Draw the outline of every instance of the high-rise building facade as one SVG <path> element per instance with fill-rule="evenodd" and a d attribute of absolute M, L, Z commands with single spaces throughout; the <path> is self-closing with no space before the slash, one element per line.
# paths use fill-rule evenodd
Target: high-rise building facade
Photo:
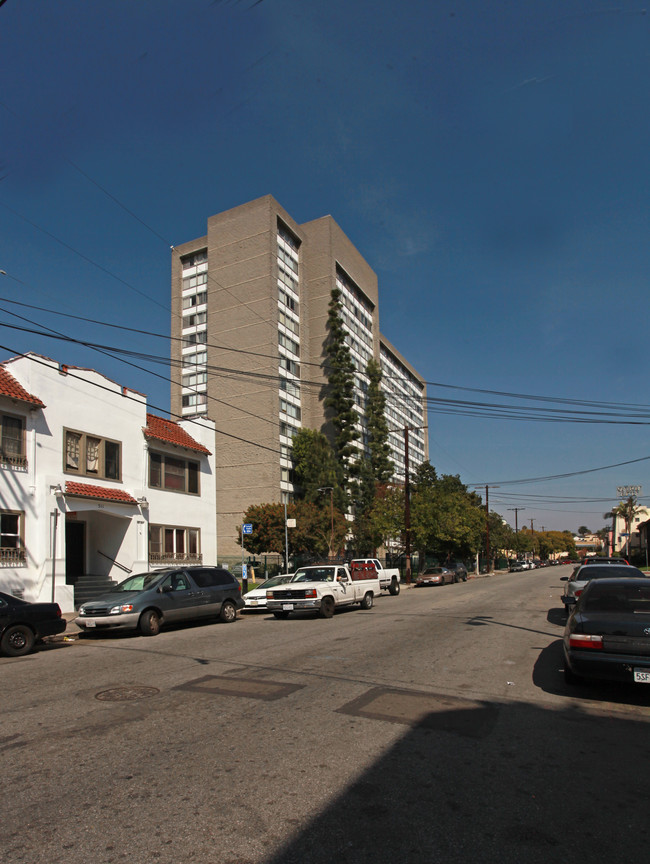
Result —
<path fill-rule="evenodd" d="M 302 426 L 329 432 L 325 407 L 327 319 L 332 289 L 340 289 L 343 323 L 355 368 L 355 399 L 359 417 L 359 449 L 368 445 L 362 417 L 368 381 L 365 371 L 370 358 L 380 361 L 396 480 L 404 479 L 404 427 L 409 426 L 409 461 L 412 469 L 429 456 L 425 426 L 425 381 L 380 333 L 377 276 L 330 215 L 300 225 L 269 195 L 208 218 L 207 235 L 174 248 L 172 259 L 172 412 L 184 418 L 208 416 L 216 425 L 217 546 L 220 555 L 237 554 L 237 528 L 248 505 L 289 499 L 293 496 L 292 438 Z"/>

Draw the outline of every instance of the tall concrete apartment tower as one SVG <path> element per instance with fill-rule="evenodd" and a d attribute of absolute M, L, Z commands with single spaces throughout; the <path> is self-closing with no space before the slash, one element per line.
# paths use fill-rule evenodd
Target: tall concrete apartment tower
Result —
<path fill-rule="evenodd" d="M 291 455 L 292 437 L 301 426 L 327 431 L 324 401 L 327 384 L 325 371 L 328 307 L 333 287 L 341 289 L 344 324 L 355 365 L 357 404 L 359 413 L 360 449 L 367 439 L 362 426 L 363 402 L 368 383 L 365 371 L 369 358 L 381 363 L 396 481 L 404 478 L 404 427 L 409 426 L 409 462 L 412 469 L 428 457 L 425 412 L 426 383 L 379 331 L 378 288 L 376 275 L 330 215 L 300 225 L 269 195 L 208 218 L 207 235 L 174 248 L 172 259 L 172 413 L 186 418 L 207 416 L 216 423 L 217 546 L 219 557 L 238 554 L 237 528 L 248 505 L 289 500 L 294 492 Z"/>

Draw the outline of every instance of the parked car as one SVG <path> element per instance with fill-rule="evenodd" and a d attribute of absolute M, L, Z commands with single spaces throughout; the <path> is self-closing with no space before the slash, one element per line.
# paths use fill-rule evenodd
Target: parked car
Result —
<path fill-rule="evenodd" d="M 293 574 L 281 574 L 266 580 L 255 588 L 248 591 L 243 597 L 245 605 L 243 611 L 249 611 L 259 609 L 266 610 L 267 605 L 266 590 L 275 586 L 283 584 L 291 580 Z"/>
<path fill-rule="evenodd" d="M 650 579 L 644 577 L 638 578 L 626 577 L 592 579 L 578 599 L 573 601 L 575 607 L 566 624 L 563 641 L 565 681 L 570 684 L 579 684 L 585 678 L 591 678 L 650 684 Z M 628 572 L 637 568 L 627 567 Z"/>
<path fill-rule="evenodd" d="M 31 603 L 0 591 L 0 651 L 8 656 L 21 656 L 30 652 L 36 642 L 44 637 L 62 633 L 66 628 L 66 622 L 57 603 L 45 602 Z"/>
<path fill-rule="evenodd" d="M 458 582 L 458 577 L 455 571 L 446 567 L 440 566 L 434 566 L 426 568 L 416 579 L 416 586 L 423 587 L 438 585 L 443 585 L 447 583 L 453 583 Z"/>
<path fill-rule="evenodd" d="M 517 560 L 515 561 L 511 561 L 509 565 L 509 572 L 521 572 L 525 569 L 522 561 Z"/>
<path fill-rule="evenodd" d="M 278 619 L 287 619 L 292 612 L 315 611 L 322 618 L 332 618 L 336 609 L 357 604 L 364 610 L 370 610 L 374 604 L 374 599 L 381 594 L 381 588 L 375 565 L 367 563 L 352 563 L 350 567 L 328 563 L 299 568 L 288 583 L 267 591 L 267 608 Z"/>
<path fill-rule="evenodd" d="M 584 559 L 584 564 L 610 564 L 629 565 L 629 561 L 623 557 L 609 557 L 589 556 Z"/>
<path fill-rule="evenodd" d="M 561 577 L 566 583 L 562 599 L 568 614 L 575 601 L 581 594 L 590 580 L 606 578 L 628 578 L 635 577 L 646 578 L 644 573 L 631 565 L 599 564 L 587 564 L 576 567 L 570 577 Z"/>
<path fill-rule="evenodd" d="M 201 618 L 218 617 L 222 622 L 229 623 L 234 621 L 238 610 L 244 607 L 239 583 L 229 571 L 223 568 L 206 566 L 180 568 L 169 568 L 133 575 L 118 585 L 108 593 L 81 606 L 75 622 L 81 629 L 94 632 L 101 630 L 138 630 L 143 636 L 156 636 L 164 624 L 187 622 Z"/>
<path fill-rule="evenodd" d="M 455 572 L 458 578 L 457 581 L 467 581 L 468 573 L 466 566 L 460 561 L 448 561 L 443 565 L 447 568 Z"/>

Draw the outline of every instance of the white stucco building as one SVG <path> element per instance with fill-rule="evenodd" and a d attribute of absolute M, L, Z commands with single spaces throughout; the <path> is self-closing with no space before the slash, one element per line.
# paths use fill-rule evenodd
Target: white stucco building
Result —
<path fill-rule="evenodd" d="M 147 413 L 146 396 L 114 382 L 94 370 L 63 366 L 50 359 L 31 353 L 0 363 L 0 590 L 34 601 L 54 599 L 66 613 L 111 579 L 119 582 L 130 573 L 173 563 L 217 563 L 214 457 L 215 426 L 208 418 L 175 422 Z"/>

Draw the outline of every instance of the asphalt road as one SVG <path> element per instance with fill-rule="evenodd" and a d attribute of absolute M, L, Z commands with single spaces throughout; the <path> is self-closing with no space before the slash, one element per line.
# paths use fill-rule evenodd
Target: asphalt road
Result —
<path fill-rule="evenodd" d="M 330 620 L 306 618 L 277 621 L 267 614 L 246 615 L 232 625 L 204 624 L 164 632 L 158 637 L 119 636 L 50 645 L 25 658 L 0 658 L 1 846 L 3 864 L 143 862 L 221 864 L 298 864 L 432 862 L 527 862 L 624 862 L 648 859 L 650 689 L 599 684 L 571 690 L 563 683 L 560 641 L 564 621 L 560 578 L 570 567 L 494 576 L 439 588 L 404 590 L 399 597 L 382 596 L 371 611 L 345 610 Z"/>

